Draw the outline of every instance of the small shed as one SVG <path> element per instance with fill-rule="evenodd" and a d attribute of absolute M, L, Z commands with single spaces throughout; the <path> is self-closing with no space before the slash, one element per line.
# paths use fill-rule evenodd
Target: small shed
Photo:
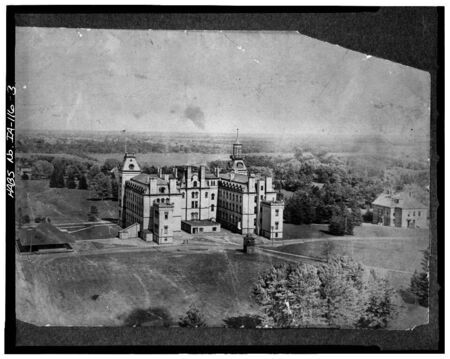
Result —
<path fill-rule="evenodd" d="M 248 234 L 244 237 L 244 241 L 243 248 L 244 253 L 251 254 L 255 253 L 255 238 L 252 234 Z"/>
<path fill-rule="evenodd" d="M 69 234 L 60 230 L 48 222 L 42 222 L 33 228 L 23 228 L 18 233 L 17 244 L 20 252 L 37 252 L 42 253 L 49 252 L 72 251 L 72 245 L 76 240 Z"/>

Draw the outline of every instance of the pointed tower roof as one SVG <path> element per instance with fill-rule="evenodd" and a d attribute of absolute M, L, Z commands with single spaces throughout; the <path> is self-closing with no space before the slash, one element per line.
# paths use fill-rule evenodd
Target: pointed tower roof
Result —
<path fill-rule="evenodd" d="M 239 139 L 239 128 L 237 128 L 236 131 L 236 139 L 235 144 L 240 144 Z"/>
<path fill-rule="evenodd" d="M 134 153 L 125 153 L 123 162 L 121 168 L 121 172 L 141 172 L 141 170 Z"/>

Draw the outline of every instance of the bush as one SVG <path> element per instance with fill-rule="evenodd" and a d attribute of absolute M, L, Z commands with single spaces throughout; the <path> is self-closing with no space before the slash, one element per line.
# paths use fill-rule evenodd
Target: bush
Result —
<path fill-rule="evenodd" d="M 179 327 L 197 328 L 206 327 L 206 323 L 204 317 L 197 307 L 191 306 L 184 317 L 181 317 L 179 321 Z"/>
<path fill-rule="evenodd" d="M 342 236 L 346 233 L 345 226 L 345 218 L 342 216 L 333 216 L 330 221 L 329 228 L 329 232 L 334 235 L 338 236 Z"/>
<path fill-rule="evenodd" d="M 368 208 L 366 212 L 362 217 L 363 221 L 367 223 L 372 223 L 373 219 L 373 212 L 369 210 Z"/>

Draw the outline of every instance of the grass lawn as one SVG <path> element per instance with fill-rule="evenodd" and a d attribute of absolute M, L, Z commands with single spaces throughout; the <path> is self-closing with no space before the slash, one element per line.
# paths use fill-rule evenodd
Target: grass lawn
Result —
<path fill-rule="evenodd" d="M 18 319 L 37 325 L 80 325 L 84 326 L 103 325 L 123 325 L 133 311 L 150 308 L 167 311 L 175 322 L 193 303 L 205 313 L 209 326 L 223 326 L 224 319 L 245 314 L 253 314 L 259 312 L 251 298 L 251 290 L 260 272 L 264 271 L 277 261 L 263 255 L 248 256 L 235 249 L 219 250 L 207 250 L 173 248 L 159 249 L 140 252 L 87 255 L 82 256 L 75 253 L 63 256 L 35 256 L 26 260 L 23 256 L 18 260 L 17 283 L 16 287 Z"/>
<path fill-rule="evenodd" d="M 118 218 L 118 202 L 110 200 L 99 201 L 89 200 L 90 196 L 90 191 L 84 190 L 61 188 L 49 188 L 49 180 L 28 180 L 24 181 L 19 179 L 16 183 L 16 216 L 20 207 L 23 215 L 27 214 L 31 217 L 44 216 L 49 217 L 53 223 L 69 223 L 88 220 L 87 215 L 92 205 L 97 206 L 100 218 Z"/>
<path fill-rule="evenodd" d="M 393 285 L 398 289 L 407 287 L 410 282 L 411 273 L 421 269 L 421 261 L 423 257 L 423 251 L 428 248 L 428 239 L 417 237 L 418 238 L 390 239 L 333 240 L 334 239 L 320 241 L 292 244 L 276 247 L 274 249 L 281 252 L 317 257 L 321 257 L 325 258 L 328 250 L 331 255 L 340 256 L 350 256 L 356 261 L 368 266 L 379 268 L 390 280 Z"/>
<path fill-rule="evenodd" d="M 288 223 L 283 223 L 283 239 L 298 239 L 321 238 L 327 238 L 332 236 L 323 232 L 328 230 L 328 224 L 297 225 Z"/>
<path fill-rule="evenodd" d="M 354 236 L 347 236 L 350 238 L 358 237 L 362 238 L 383 237 L 394 237 L 417 238 L 428 237 L 429 233 L 428 229 L 409 229 L 393 227 L 388 227 L 364 223 L 360 226 L 356 226 L 354 229 Z M 300 239 L 323 238 L 340 238 L 327 233 L 328 229 L 328 224 L 297 225 L 288 223 L 283 223 L 283 239 Z"/>

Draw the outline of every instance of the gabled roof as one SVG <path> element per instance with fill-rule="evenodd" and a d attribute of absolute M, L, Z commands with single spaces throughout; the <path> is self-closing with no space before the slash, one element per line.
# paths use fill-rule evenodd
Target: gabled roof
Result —
<path fill-rule="evenodd" d="M 393 207 L 393 201 L 391 197 L 391 195 L 383 193 L 384 194 L 379 195 L 372 203 L 374 205 L 382 206 L 387 207 Z"/>
<path fill-rule="evenodd" d="M 412 209 L 425 209 L 428 207 L 418 201 L 418 200 L 406 193 L 402 192 L 397 194 L 392 195 L 384 193 L 378 196 L 372 204 L 375 205 L 393 208 Z"/>
<path fill-rule="evenodd" d="M 397 207 L 407 209 L 425 209 L 428 207 L 427 206 L 423 204 L 413 197 L 409 195 L 406 193 L 401 193 L 398 195 L 399 203 L 395 206 Z"/>
<path fill-rule="evenodd" d="M 35 245 L 42 245 L 59 244 L 72 243 L 76 240 L 69 234 L 61 231 L 57 228 L 51 224 L 46 222 L 42 222 L 34 228 L 21 229 L 18 236 L 21 244 L 24 246 Z"/>

